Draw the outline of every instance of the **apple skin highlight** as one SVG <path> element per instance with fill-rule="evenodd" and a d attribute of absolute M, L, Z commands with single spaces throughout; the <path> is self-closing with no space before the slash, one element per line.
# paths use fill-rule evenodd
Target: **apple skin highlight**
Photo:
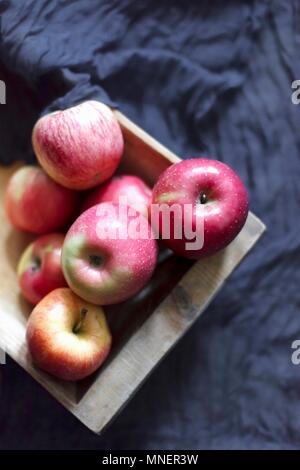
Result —
<path fill-rule="evenodd" d="M 80 380 L 90 375 L 102 365 L 111 350 L 111 334 L 102 308 L 88 303 L 81 299 L 68 288 L 61 288 L 53 291 L 44 298 L 34 309 L 29 318 L 26 335 L 29 350 L 35 365 L 47 372 L 63 380 L 74 381 Z"/>
<path fill-rule="evenodd" d="M 34 126 L 32 137 L 33 148 L 41 165 L 52 178 L 61 185 L 71 189 L 81 190 L 94 187 L 110 178 L 118 167 L 123 153 L 124 143 L 120 125 L 110 108 L 104 104 L 96 101 L 88 101 L 65 110 L 52 113 L 40 118 Z"/>
<path fill-rule="evenodd" d="M 29 165 L 22 167 L 15 172 L 9 181 L 5 194 L 5 208 L 7 216 L 12 225 L 19 230 L 33 233 L 39 235 L 61 230 L 71 221 L 77 209 L 78 203 L 78 194 L 59 185 L 47 176 L 41 168 Z"/>
<path fill-rule="evenodd" d="M 158 247 L 150 226 L 146 218 L 132 208 L 122 206 L 128 215 L 128 221 L 124 221 L 119 212 L 120 206 L 113 203 L 103 203 L 92 207 L 86 211 L 76 220 L 67 233 L 62 252 L 62 265 L 64 274 L 69 286 L 77 295 L 90 302 L 100 305 L 105 305 L 119 303 L 133 296 L 145 286 L 151 277 L 156 266 Z M 129 224 L 139 224 L 141 219 L 146 232 L 144 238 L 138 234 L 132 238 L 129 234 Z M 108 232 L 112 228 L 122 230 L 124 237 L 114 239 L 99 235 L 98 227 L 104 232 Z"/>
<path fill-rule="evenodd" d="M 171 238 L 162 240 L 164 244 L 178 255 L 192 259 L 199 259 L 213 254 L 225 247 L 236 237 L 243 227 L 246 221 L 249 207 L 247 190 L 239 177 L 228 165 L 216 160 L 199 158 L 182 161 L 172 165 L 161 174 L 153 189 L 152 204 L 165 204 L 170 207 L 175 203 L 183 209 L 186 204 L 192 206 L 192 213 L 191 218 L 182 218 L 182 224 L 189 223 L 195 232 L 197 226 L 204 230 L 204 245 L 199 249 L 187 250 L 186 243 L 191 241 L 184 236 L 180 239 L 174 238 L 174 217 L 170 219 Z M 157 221 L 153 221 L 153 228 L 161 234 L 163 223 L 161 212 Z M 203 223 L 199 222 L 201 217 Z"/>

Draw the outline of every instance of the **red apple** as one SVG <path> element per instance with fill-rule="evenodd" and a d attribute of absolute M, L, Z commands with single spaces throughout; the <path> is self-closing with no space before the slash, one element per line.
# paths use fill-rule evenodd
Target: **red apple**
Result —
<path fill-rule="evenodd" d="M 190 159 L 172 165 L 160 176 L 153 190 L 153 205 L 162 205 L 170 211 L 171 207 L 179 209 L 183 216 L 179 219 L 179 212 L 171 212 L 170 223 L 170 237 L 164 240 L 165 244 L 177 254 L 188 258 L 195 259 L 210 255 L 225 247 L 235 238 L 245 224 L 248 212 L 248 197 L 247 192 L 239 176 L 227 165 L 219 161 L 207 159 Z M 157 217 L 152 216 L 153 227 L 162 235 L 163 229 L 163 224 L 167 222 L 164 215 L 164 210 L 160 210 Z M 177 238 L 174 229 L 176 223 L 182 223 L 182 236 Z M 193 240 L 202 241 L 198 244 L 193 244 Z M 194 237 L 190 237 L 194 231 Z M 184 234 L 188 231 L 189 235 Z"/>
<path fill-rule="evenodd" d="M 42 236 L 28 246 L 21 257 L 18 266 L 18 279 L 22 294 L 29 302 L 35 305 L 50 292 L 58 288 L 68 286 L 64 278 L 61 267 L 61 252 L 64 239 L 64 235 L 56 233 Z"/>
<path fill-rule="evenodd" d="M 78 198 L 76 193 L 59 185 L 49 178 L 41 168 L 33 166 L 23 166 L 14 173 L 10 180 L 6 189 L 5 198 L 5 207 L 7 215 L 10 221 L 17 229 L 38 234 L 43 234 L 64 228 L 71 220 L 76 210 L 78 203 Z"/>
<path fill-rule="evenodd" d="M 103 203 L 86 210 L 73 224 L 66 236 L 62 253 L 62 264 L 65 277 L 72 290 L 85 300 L 101 305 L 114 304 L 125 300 L 132 296 L 142 289 L 149 280 L 155 268 L 157 257 L 157 244 L 150 226 L 146 218 L 132 208 L 112 203 Z"/>
<path fill-rule="evenodd" d="M 33 130 L 32 139 L 33 145 L 37 158 L 44 169 L 55 181 L 68 188 L 80 190 L 94 187 L 110 178 L 118 167 L 123 151 L 124 144 L 121 129 L 115 116 L 108 106 L 96 101 L 86 101 L 80 105 L 46 115 L 38 120 Z"/>
<path fill-rule="evenodd" d="M 61 379 L 72 381 L 83 379 L 100 367 L 108 355 L 111 347 L 111 336 L 104 313 L 102 308 L 85 302 L 67 288 L 60 288 L 51 292 L 35 307 L 29 318 L 26 335 L 29 349 L 34 363 L 40 368 Z"/>
<path fill-rule="evenodd" d="M 88 196 L 82 207 L 82 212 L 93 206 L 103 202 L 110 202 L 119 203 L 122 201 L 127 205 L 132 207 L 147 217 L 150 212 L 150 207 L 152 199 L 152 191 L 142 179 L 136 176 L 130 175 L 122 175 L 114 177 L 110 180 L 102 185 L 94 189 Z"/>

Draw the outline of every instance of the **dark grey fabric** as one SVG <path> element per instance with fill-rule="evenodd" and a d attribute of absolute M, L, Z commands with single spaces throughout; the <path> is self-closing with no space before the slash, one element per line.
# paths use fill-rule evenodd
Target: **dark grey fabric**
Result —
<path fill-rule="evenodd" d="M 243 449 L 300 448 L 300 368 L 291 363 L 291 342 L 300 338 L 300 269 L 299 213 L 300 191 L 300 135 L 298 127 L 300 108 L 291 103 L 291 82 L 299 77 L 299 0 L 221 1 L 116 1 L 82 0 L 76 1 L 14 0 L 0 2 L 2 25 L 0 52 L 0 78 L 7 82 L 7 105 L 0 107 L 0 159 L 4 164 L 16 159 L 34 160 L 29 140 L 32 125 L 40 114 L 56 108 L 68 106 L 89 98 L 95 98 L 120 107 L 122 111 L 182 157 L 214 156 L 235 168 L 246 183 L 251 197 L 251 207 L 267 224 L 268 232 L 234 274 L 198 322 L 157 370 L 118 418 L 101 437 L 95 436 L 82 426 L 23 371 L 10 360 L 1 368 L 0 445 L 2 449 L 31 448 L 54 449 L 131 449 L 228 448 Z"/>

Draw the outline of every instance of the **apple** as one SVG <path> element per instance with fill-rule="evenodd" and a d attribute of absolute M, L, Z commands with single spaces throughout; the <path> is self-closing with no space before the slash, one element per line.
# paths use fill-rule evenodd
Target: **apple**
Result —
<path fill-rule="evenodd" d="M 22 255 L 19 262 L 17 270 L 19 283 L 23 296 L 31 303 L 35 305 L 50 292 L 58 288 L 68 286 L 64 278 L 61 267 L 61 252 L 64 239 L 64 235 L 56 233 L 43 235 L 28 246 Z"/>
<path fill-rule="evenodd" d="M 35 365 L 47 372 L 63 380 L 75 381 L 83 379 L 93 373 L 105 360 L 109 353 L 111 346 L 111 334 L 102 308 L 88 303 L 81 299 L 68 288 L 60 288 L 51 292 L 38 303 L 29 317 L 26 334 L 29 350 Z"/>
<path fill-rule="evenodd" d="M 44 116 L 38 120 L 33 129 L 32 138 L 33 147 L 40 164 L 55 181 L 68 188 L 79 190 L 91 188 L 96 186 L 110 178 L 114 173 L 120 162 L 124 146 L 123 138 L 120 126 L 115 116 L 107 105 L 96 101 L 87 101 L 63 111 L 57 111 Z"/>
<path fill-rule="evenodd" d="M 41 168 L 28 165 L 20 168 L 13 174 L 8 183 L 5 194 L 5 208 L 7 216 L 13 226 L 20 230 L 30 232 L 41 235 L 47 233 L 59 230 L 63 228 L 70 223 L 78 205 L 78 197 L 76 193 L 59 185 L 49 178 Z"/>
<path fill-rule="evenodd" d="M 103 202 L 113 202 L 118 203 L 123 200 L 126 200 L 126 204 L 132 207 L 147 217 L 150 212 L 150 207 L 152 199 L 152 191 L 142 179 L 136 176 L 130 175 L 119 175 L 113 177 L 111 180 L 96 188 L 88 195 L 82 207 L 82 212 L 93 206 Z"/>
<path fill-rule="evenodd" d="M 141 214 L 128 206 L 111 203 L 102 203 L 88 209 L 76 220 L 67 233 L 62 250 L 62 266 L 65 277 L 70 288 L 77 294 L 84 299 L 95 304 L 103 305 L 119 303 L 129 298 L 142 289 L 152 276 L 157 260 L 157 244 L 147 219 Z"/>
<path fill-rule="evenodd" d="M 199 259 L 205 256 L 211 255 L 228 245 L 238 234 L 244 225 L 248 214 L 248 194 L 239 176 L 227 165 L 217 160 L 200 158 L 186 160 L 172 165 L 162 173 L 153 189 L 153 212 L 156 204 L 156 217 L 152 216 L 151 221 L 155 230 L 162 234 L 164 225 L 167 221 L 164 210 L 173 207 L 174 211 L 170 218 L 170 236 L 163 240 L 166 246 L 172 250 L 178 255 L 193 259 Z M 176 236 L 174 228 L 177 223 L 181 223 L 182 237 Z M 174 209 L 180 208 L 182 216 L 179 221 L 178 213 Z M 198 240 L 199 244 L 193 244 Z M 194 237 L 190 236 L 194 233 Z"/>

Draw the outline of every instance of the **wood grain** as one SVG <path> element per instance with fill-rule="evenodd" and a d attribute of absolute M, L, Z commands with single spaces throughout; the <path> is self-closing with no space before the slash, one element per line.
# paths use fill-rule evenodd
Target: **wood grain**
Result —
<path fill-rule="evenodd" d="M 3 195 L 6 182 L 16 167 L 0 168 L 0 215 L 1 219 L 0 232 L 0 257 L 1 261 L 0 284 L 0 346 L 60 402 L 89 428 L 98 434 L 112 420 L 139 388 L 146 378 L 201 314 L 222 286 L 230 274 L 258 240 L 265 228 L 261 221 L 250 213 L 244 228 L 234 242 L 224 250 L 216 255 L 196 263 L 179 259 L 168 254 L 161 260 L 150 285 L 134 299 L 117 307 L 107 308 L 107 314 L 112 325 L 115 339 L 115 347 L 110 357 L 103 367 L 89 379 L 77 384 L 71 384 L 57 380 L 37 369 L 31 363 L 25 339 L 26 322 L 31 309 L 19 294 L 15 269 L 18 258 L 31 237 L 12 230 L 5 218 L 3 204 Z M 125 155 L 122 167 L 124 171 L 140 175 L 152 184 L 167 166 L 180 159 L 119 112 L 115 111 L 125 136 Z"/>

